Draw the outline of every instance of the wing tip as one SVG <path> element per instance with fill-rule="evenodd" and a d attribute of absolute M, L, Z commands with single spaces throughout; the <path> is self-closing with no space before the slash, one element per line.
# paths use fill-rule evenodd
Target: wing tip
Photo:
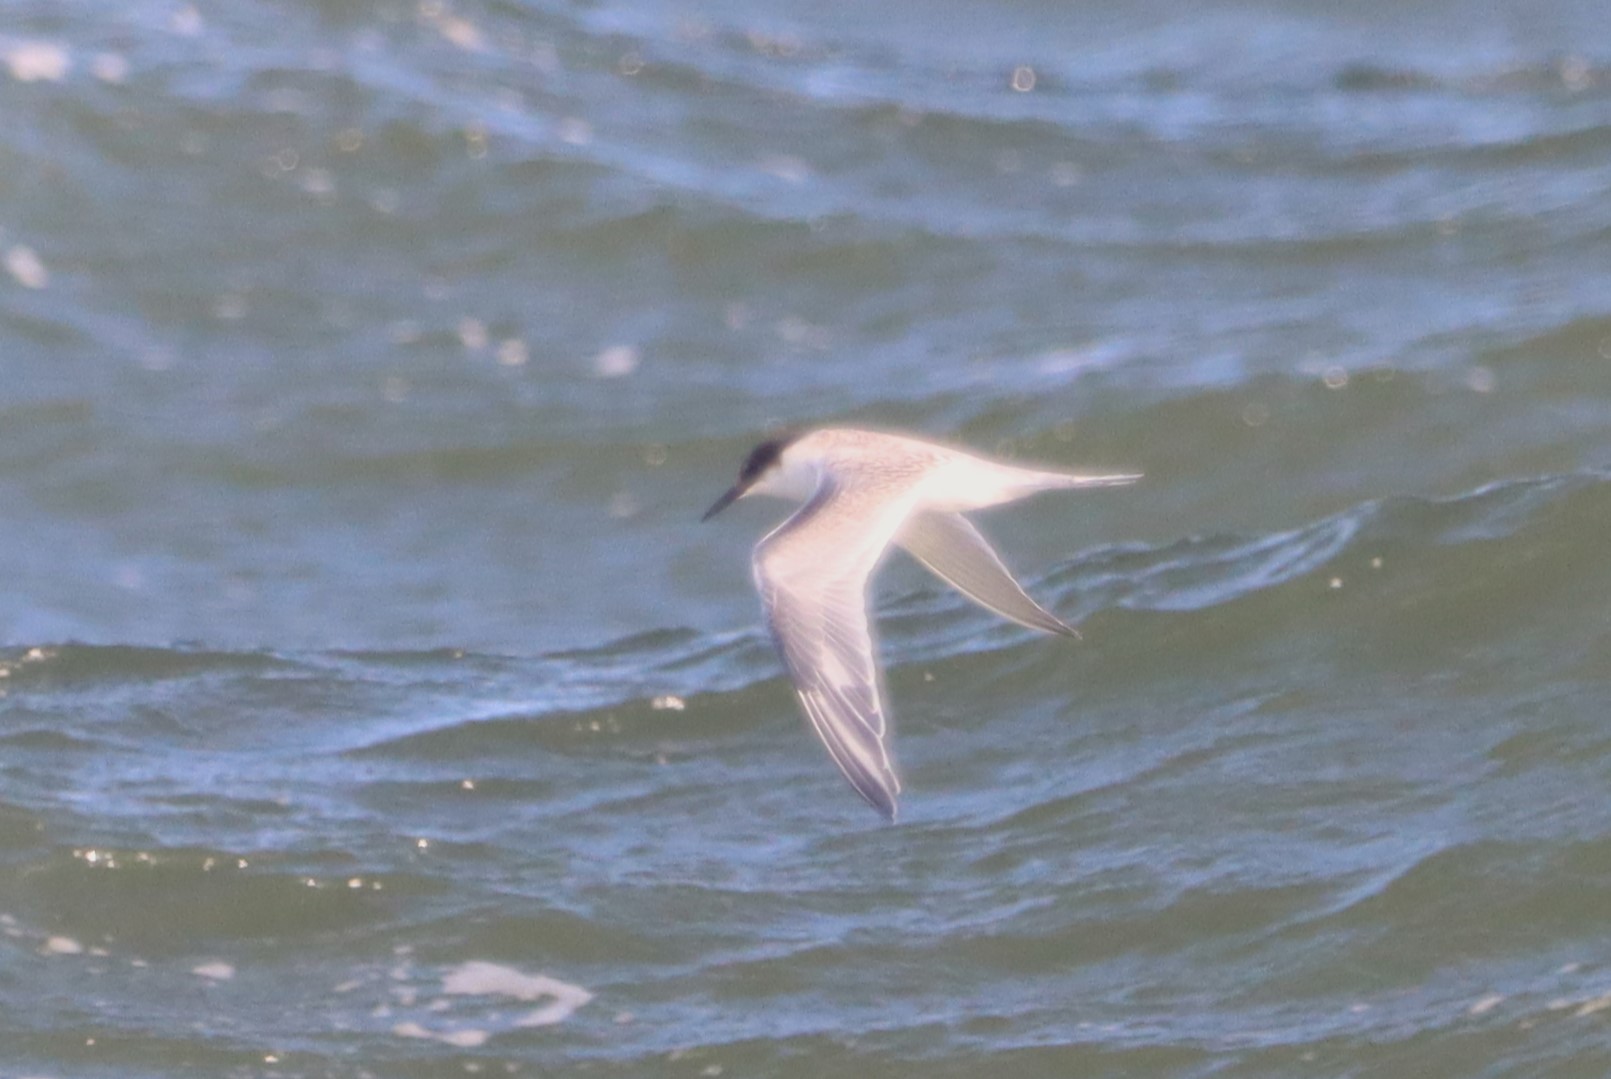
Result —
<path fill-rule="evenodd" d="M 871 793 L 856 786 L 857 793 L 889 824 L 898 823 L 899 807 L 895 793 L 881 789 Z"/>
<path fill-rule="evenodd" d="M 1006 614 L 999 610 L 995 612 L 1012 621 L 1027 628 L 1076 640 L 1084 639 L 1082 634 L 1077 629 L 1031 599 L 1025 594 L 1035 613 L 1033 617 L 1024 617 L 1017 614 Z"/>
<path fill-rule="evenodd" d="M 898 796 L 902 789 L 899 778 L 887 763 L 882 771 L 866 773 L 858 778 L 845 771 L 846 778 L 850 779 L 852 787 L 863 800 L 889 822 L 894 823 L 898 816 Z"/>

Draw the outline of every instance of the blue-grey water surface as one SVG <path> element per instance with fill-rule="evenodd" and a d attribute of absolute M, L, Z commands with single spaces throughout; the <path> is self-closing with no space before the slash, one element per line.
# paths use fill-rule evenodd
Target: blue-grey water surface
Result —
<path fill-rule="evenodd" d="M 1611 27 L 1603 0 L 1412 4 L 736 3 L 729 0 L 16 0 L 0 24 L 0 1076 L 636 1076 L 1583 1077 L 1611 1075 Z M 1005 625 L 895 559 L 877 596 L 905 790 L 901 824 L 885 825 L 852 795 L 798 716 L 749 586 L 748 548 L 787 509 L 756 500 L 696 524 L 764 431 L 826 421 L 901 427 L 1051 466 L 1145 471 L 1138 487 L 1042 498 L 983 519 L 1034 595 L 1083 628 L 1077 643 Z"/>

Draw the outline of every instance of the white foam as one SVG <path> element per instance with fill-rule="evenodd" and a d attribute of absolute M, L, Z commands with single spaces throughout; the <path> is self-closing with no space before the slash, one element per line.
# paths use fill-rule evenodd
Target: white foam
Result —
<path fill-rule="evenodd" d="M 445 975 L 443 981 L 444 992 L 457 995 L 502 995 L 528 1003 L 549 998 L 546 1004 L 513 1020 L 515 1027 L 535 1027 L 560 1023 L 592 999 L 592 994 L 584 988 L 542 974 L 527 974 L 515 969 L 484 961 L 469 961 Z"/>
<path fill-rule="evenodd" d="M 596 376 L 602 378 L 618 378 L 630 375 L 639 367 L 640 355 L 638 349 L 630 345 L 616 345 L 605 348 L 593 358 L 593 368 Z"/>
<path fill-rule="evenodd" d="M 1587 1017 L 1611 1008 L 1611 992 L 1581 1002 L 1573 1014 L 1579 1018 Z"/>
<path fill-rule="evenodd" d="M 29 289 L 43 289 L 49 284 L 49 273 L 43 262 L 32 248 L 25 245 L 15 245 L 5 252 L 4 259 L 5 268 L 18 283 Z"/>
<path fill-rule="evenodd" d="M 461 1048 L 474 1048 L 483 1045 L 490 1035 L 488 1031 L 477 1029 L 465 1029 L 443 1032 L 432 1031 L 415 1022 L 410 1021 L 397 1024 L 393 1029 L 394 1034 L 401 1037 L 435 1040 Z"/>
<path fill-rule="evenodd" d="M 499 1031 L 547 1026 L 561 1022 L 594 998 L 586 989 L 545 975 L 528 973 L 490 962 L 470 961 L 450 970 L 442 976 L 442 996 L 421 1002 L 411 986 L 393 990 L 399 1010 L 412 1009 L 416 1017 L 397 1022 L 391 1027 L 394 1036 L 430 1040 L 462 1048 L 477 1048 Z M 453 997 L 504 998 L 540 1006 L 512 1011 L 494 1004 L 455 1003 Z M 375 1011 L 376 1018 L 391 1015 L 391 1008 Z"/>
<path fill-rule="evenodd" d="M 113 52 L 103 52 L 96 55 L 91 63 L 91 70 L 97 79 L 112 84 L 121 84 L 127 79 L 130 69 L 129 61 L 121 55 Z"/>
<path fill-rule="evenodd" d="M 36 40 L 0 41 L 0 55 L 13 78 L 20 82 L 50 81 L 59 82 L 65 78 L 71 68 L 71 56 L 66 48 L 56 43 Z"/>

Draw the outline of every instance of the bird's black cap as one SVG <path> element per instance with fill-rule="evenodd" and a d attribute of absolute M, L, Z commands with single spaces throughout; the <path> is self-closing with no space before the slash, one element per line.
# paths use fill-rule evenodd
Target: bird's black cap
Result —
<path fill-rule="evenodd" d="M 793 435 L 766 439 L 752 449 L 741 468 L 738 482 L 720 497 L 703 516 L 701 520 L 708 520 L 741 496 L 770 468 L 779 462 L 783 450 L 793 441 Z"/>

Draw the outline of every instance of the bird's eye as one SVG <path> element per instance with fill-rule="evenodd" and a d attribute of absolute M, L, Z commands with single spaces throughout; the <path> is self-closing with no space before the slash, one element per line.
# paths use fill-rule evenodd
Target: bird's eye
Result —
<path fill-rule="evenodd" d="M 760 444 L 750 453 L 740 474 L 742 480 L 751 480 L 757 478 L 779 463 L 783 445 L 781 441 L 771 440 Z"/>

